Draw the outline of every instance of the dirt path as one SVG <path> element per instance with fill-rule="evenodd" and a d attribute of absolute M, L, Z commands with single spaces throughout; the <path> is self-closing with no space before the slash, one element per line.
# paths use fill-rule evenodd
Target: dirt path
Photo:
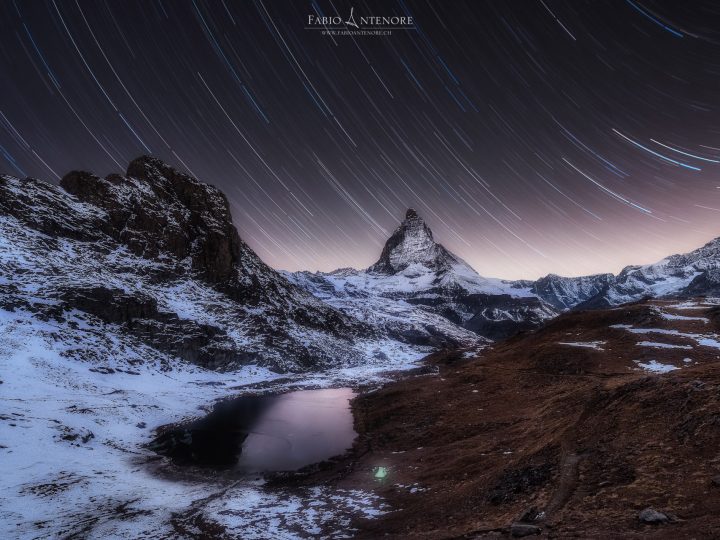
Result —
<path fill-rule="evenodd" d="M 564 454 L 561 459 L 560 474 L 556 489 L 545 510 L 544 520 L 546 520 L 552 517 L 554 513 L 563 508 L 575 491 L 577 487 L 578 479 L 578 472 L 579 464 L 583 456 L 574 453 Z"/>

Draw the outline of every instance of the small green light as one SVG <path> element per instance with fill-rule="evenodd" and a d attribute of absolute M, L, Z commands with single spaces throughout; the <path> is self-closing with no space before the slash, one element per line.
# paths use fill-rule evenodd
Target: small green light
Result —
<path fill-rule="evenodd" d="M 374 477 L 381 480 L 387 477 L 387 471 L 386 467 L 379 466 L 381 467 L 377 467 L 375 472 Z"/>

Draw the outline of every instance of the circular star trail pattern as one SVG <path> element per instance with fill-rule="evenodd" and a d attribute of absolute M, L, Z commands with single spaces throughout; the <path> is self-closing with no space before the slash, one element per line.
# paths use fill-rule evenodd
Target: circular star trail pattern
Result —
<path fill-rule="evenodd" d="M 530 279 L 549 273 L 575 275 L 618 270 L 626 264 L 650 262 L 668 254 L 691 249 L 720 234 L 720 6 L 715 2 L 588 1 L 394 2 L 177 0 L 153 1 L 0 0 L 0 172 L 55 181 L 70 169 L 85 169 L 100 174 L 123 171 L 131 158 L 150 153 L 226 191 L 241 235 L 272 267 L 319 270 L 370 265 L 407 207 L 415 207 L 435 231 L 435 237 L 485 275 Z M 352 7 L 355 16 L 412 16 L 416 27 L 382 36 L 331 36 L 307 27 L 308 15 L 348 17 Z"/>

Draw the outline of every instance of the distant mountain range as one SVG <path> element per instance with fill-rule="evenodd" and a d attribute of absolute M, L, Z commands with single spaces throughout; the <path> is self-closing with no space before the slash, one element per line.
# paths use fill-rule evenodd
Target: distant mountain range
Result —
<path fill-rule="evenodd" d="M 377 325 L 400 316 L 407 321 L 431 314 L 445 319 L 454 325 L 487 339 L 498 339 L 511 335 L 519 330 L 533 328 L 557 314 L 557 310 L 534 294 L 526 283 L 483 278 L 464 261 L 436 242 L 430 229 L 413 209 L 409 209 L 404 219 L 386 243 L 378 261 L 366 270 L 344 269 L 328 273 L 298 272 L 286 275 L 289 279 L 331 305 L 362 320 L 367 320 L 370 315 Z"/>
<path fill-rule="evenodd" d="M 603 308 L 647 298 L 675 296 L 688 297 L 720 294 L 720 239 L 716 239 L 699 249 L 684 255 L 674 255 L 652 265 L 626 267 L 618 275 L 602 274 L 578 277 L 563 277 L 551 274 L 535 281 L 525 280 L 512 281 L 482 277 L 464 261 L 436 242 L 430 229 L 413 209 L 409 209 L 404 219 L 386 243 L 378 261 L 366 270 L 343 269 L 327 273 L 298 272 L 285 275 L 292 281 L 334 307 L 362 319 L 362 313 L 372 313 L 376 320 L 381 320 L 386 312 L 390 318 L 400 312 L 410 319 L 417 313 L 433 313 L 449 320 L 454 324 L 488 339 L 501 339 L 523 330 L 534 328 L 566 310 Z"/>
<path fill-rule="evenodd" d="M 537 327 L 565 310 L 603 308 L 650 297 L 720 295 L 720 239 L 688 254 L 671 256 L 653 265 L 627 267 L 616 276 L 608 274 L 569 278 L 552 275 L 533 281 L 509 281 L 482 277 L 467 263 L 436 242 L 429 227 L 412 208 L 387 241 L 377 262 L 365 270 L 342 269 L 327 273 L 279 272 L 268 267 L 239 237 L 232 221 L 226 197 L 218 190 L 176 170 L 156 159 L 144 156 L 131 162 L 125 175 L 110 175 L 104 178 L 76 170 L 65 175 L 58 186 L 32 179 L 0 175 L 0 308 L 30 310 L 39 320 L 80 312 L 122 339 L 138 340 L 161 353 L 214 369 L 229 370 L 241 365 L 258 364 L 282 371 L 301 371 L 417 355 L 437 347 L 480 344 Z"/>

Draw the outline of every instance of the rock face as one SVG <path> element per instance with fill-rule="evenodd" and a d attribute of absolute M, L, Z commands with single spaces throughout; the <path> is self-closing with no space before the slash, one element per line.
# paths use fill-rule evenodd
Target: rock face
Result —
<path fill-rule="evenodd" d="M 320 301 L 264 264 L 240 238 L 232 222 L 227 198 L 217 189 L 181 172 L 154 158 L 143 156 L 131 162 L 125 176 L 115 174 L 100 178 L 88 172 L 72 171 L 63 177 L 58 187 L 38 180 L 0 176 L 0 275 L 12 278 L 0 281 L 2 306 L 29 310 L 39 318 L 60 317 L 74 309 L 102 324 L 109 325 L 155 349 L 210 368 L 227 369 L 251 362 L 281 370 L 303 370 L 372 360 L 385 346 L 396 343 L 372 328 Z"/>
<path fill-rule="evenodd" d="M 425 343 L 433 343 L 433 336 L 444 335 L 448 344 L 471 344 L 475 335 L 474 341 L 505 338 L 520 331 L 535 328 L 559 312 L 533 293 L 528 283 L 507 281 L 482 277 L 463 260 L 435 241 L 431 230 L 414 209 L 408 209 L 403 220 L 387 241 L 377 262 L 364 271 L 344 269 L 329 273 L 315 273 L 301 272 L 287 275 L 290 279 L 339 309 L 361 318 L 363 313 L 371 312 L 377 324 L 387 324 L 403 327 L 399 333 Z M 448 330 L 449 324 L 455 326 L 455 333 Z"/>
<path fill-rule="evenodd" d="M 670 519 L 667 515 L 652 508 L 648 507 L 641 511 L 638 515 L 638 519 L 643 523 L 656 525 L 666 523 L 670 521 Z"/>
<path fill-rule="evenodd" d="M 681 291 L 681 295 L 690 297 L 697 296 L 720 296 L 720 268 L 713 268 L 705 271 L 693 278 L 689 285 Z"/>
<path fill-rule="evenodd" d="M 440 272 L 449 270 L 452 265 L 461 262 L 441 245 L 435 242 L 431 230 L 419 216 L 414 209 L 408 209 L 405 218 L 387 241 L 378 261 L 368 269 L 368 272 L 393 275 L 404 270 L 414 264 L 420 264 L 433 271 Z"/>
<path fill-rule="evenodd" d="M 106 323 L 122 325 L 124 331 L 156 349 L 187 361 L 213 369 L 234 363 L 238 364 L 250 362 L 257 357 L 253 355 L 246 355 L 236 347 L 226 330 L 217 326 L 199 323 L 192 319 L 181 319 L 177 314 L 159 310 L 157 300 L 140 292 L 128 294 L 119 289 L 111 289 L 101 286 L 94 287 L 74 287 L 61 290 L 59 297 L 70 307 L 94 316 Z"/>
<path fill-rule="evenodd" d="M 222 192 L 187 175 L 176 171 L 159 160 L 144 156 L 130 162 L 126 176 L 110 175 L 103 179 L 83 171 L 72 171 L 63 177 L 60 186 L 81 201 L 106 211 L 112 237 L 127 246 L 136 255 L 153 258 L 165 253 L 180 259 L 189 258 L 193 269 L 210 281 L 219 283 L 233 277 L 241 250 L 241 241 L 232 223 L 228 201 Z"/>
<path fill-rule="evenodd" d="M 553 310 L 537 298 L 529 297 L 514 298 L 509 295 L 498 295 L 470 294 L 462 298 L 461 302 L 470 308 L 470 312 L 477 309 L 472 317 L 463 323 L 463 327 L 489 339 L 498 340 L 515 334 L 522 331 L 531 330 L 538 327 L 555 314 Z"/>
<path fill-rule="evenodd" d="M 570 278 L 550 274 L 531 283 L 531 291 L 539 297 L 557 309 L 562 310 L 569 309 L 594 297 L 606 289 L 615 277 L 611 274 L 601 274 Z"/>

